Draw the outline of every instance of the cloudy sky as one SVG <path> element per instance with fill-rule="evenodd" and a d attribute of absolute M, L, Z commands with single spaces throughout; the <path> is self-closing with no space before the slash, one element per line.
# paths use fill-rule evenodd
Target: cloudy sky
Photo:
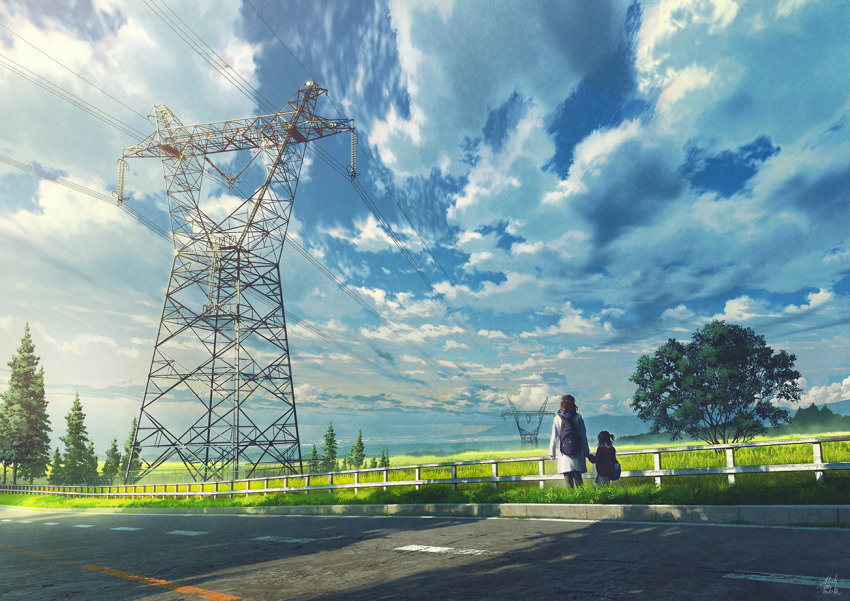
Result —
<path fill-rule="evenodd" d="M 359 304 L 289 245 L 281 263 L 300 429 L 305 443 L 318 442 L 331 419 L 344 445 L 362 428 L 369 454 L 389 440 L 457 441 L 500 423 L 509 397 L 523 408 L 537 409 L 549 395 L 574 394 L 584 415 L 628 414 L 635 361 L 669 338 L 683 339 L 714 318 L 754 328 L 772 347 L 796 354 L 807 402 L 826 403 L 850 398 L 850 122 L 850 4 L 839 0 L 673 0 L 662 2 L 317 1 L 81 0 L 7 0 L 0 4 L 0 358 L 0 389 L 27 322 L 43 364 L 56 441 L 77 390 L 99 453 L 115 435 L 122 442 L 139 410 L 173 254 L 169 243 L 124 211 L 90 194 L 113 195 L 121 151 L 155 130 L 147 116 L 155 104 L 165 105 L 186 124 L 222 121 L 262 113 L 257 98 L 279 108 L 310 78 L 329 91 L 317 113 L 354 119 L 359 139 L 358 180 L 413 261 L 406 258 L 353 187 L 317 153 L 307 152 L 289 235 L 361 300 Z M 125 181 L 127 205 L 160 227 L 169 227 L 160 164 L 156 159 L 135 159 Z M 349 138 L 324 141 L 320 148 L 345 166 L 349 161 Z M 55 175 L 89 193 L 35 175 Z"/>

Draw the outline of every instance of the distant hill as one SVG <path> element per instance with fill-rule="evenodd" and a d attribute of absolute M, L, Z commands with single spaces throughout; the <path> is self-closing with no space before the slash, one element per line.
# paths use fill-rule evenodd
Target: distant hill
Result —
<path fill-rule="evenodd" d="M 850 416 L 850 400 L 844 400 L 836 402 L 826 404 L 819 406 L 823 408 L 827 407 L 835 413 L 846 416 Z"/>

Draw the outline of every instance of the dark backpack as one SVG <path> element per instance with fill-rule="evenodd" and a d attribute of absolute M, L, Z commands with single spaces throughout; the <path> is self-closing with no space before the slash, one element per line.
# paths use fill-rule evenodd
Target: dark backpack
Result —
<path fill-rule="evenodd" d="M 565 419 L 561 417 L 562 421 L 559 440 L 561 454 L 570 456 L 580 453 L 581 447 L 579 433 L 573 419 Z"/>

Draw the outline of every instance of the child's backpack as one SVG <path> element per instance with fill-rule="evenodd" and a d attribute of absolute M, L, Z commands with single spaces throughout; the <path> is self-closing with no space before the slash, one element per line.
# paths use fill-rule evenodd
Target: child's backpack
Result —
<path fill-rule="evenodd" d="M 559 439 L 560 443 L 560 450 L 563 455 L 575 455 L 579 453 L 581 449 L 580 439 L 577 427 L 572 419 L 565 419 L 562 417 L 562 422 Z"/>

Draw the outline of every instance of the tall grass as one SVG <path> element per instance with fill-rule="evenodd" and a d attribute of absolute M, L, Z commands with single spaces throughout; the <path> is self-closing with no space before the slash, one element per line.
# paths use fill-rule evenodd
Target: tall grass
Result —
<path fill-rule="evenodd" d="M 0 504 L 40 507 L 108 507 L 113 506 L 166 507 L 323 504 L 332 503 L 534 502 L 715 504 L 734 503 L 847 503 L 850 498 L 850 475 L 849 471 L 826 471 L 823 483 L 816 483 L 813 472 L 737 474 L 735 486 L 730 486 L 726 475 L 711 475 L 664 477 L 662 488 L 656 488 L 653 478 L 623 478 L 609 487 L 587 487 L 577 490 L 550 487 L 541 489 L 537 482 L 500 483 L 496 489 L 491 483 L 459 484 L 455 491 L 450 484 L 423 485 L 419 491 L 413 486 L 366 488 L 345 491 L 252 495 L 251 489 L 263 488 L 265 481 L 239 482 L 234 486 L 235 498 L 199 498 L 156 500 L 144 495 L 165 490 L 162 484 L 145 486 L 140 492 L 141 499 L 101 499 L 40 495 L 0 495 Z M 394 457 L 386 476 L 391 483 L 416 479 L 416 465 L 480 461 L 529 457 L 528 461 L 516 461 L 498 464 L 499 476 L 538 475 L 541 450 L 517 451 L 469 452 L 446 456 Z M 803 444 L 739 448 L 735 453 L 735 465 L 768 465 L 810 463 L 813 459 L 812 444 Z M 707 450 L 661 452 L 661 468 L 667 469 L 722 467 L 726 465 L 726 454 Z M 621 453 L 636 447 L 620 446 L 617 452 L 624 471 L 653 469 L 653 454 L 625 455 Z M 822 443 L 823 462 L 850 462 L 850 441 Z M 492 475 L 492 463 L 457 466 L 457 478 L 485 478 Z M 338 473 L 332 475 L 310 476 L 310 485 L 345 484 L 355 484 L 354 473 Z M 426 480 L 451 478 L 451 466 L 420 467 L 420 478 Z M 215 484 L 205 483 L 168 487 L 173 492 L 212 492 Z M 384 478 L 384 470 L 359 473 L 360 484 L 381 483 Z M 305 477 L 289 477 L 289 486 L 305 486 Z M 555 474 L 557 467 L 555 462 L 545 461 L 545 474 Z M 284 487 L 284 478 L 269 478 L 269 487 Z"/>

